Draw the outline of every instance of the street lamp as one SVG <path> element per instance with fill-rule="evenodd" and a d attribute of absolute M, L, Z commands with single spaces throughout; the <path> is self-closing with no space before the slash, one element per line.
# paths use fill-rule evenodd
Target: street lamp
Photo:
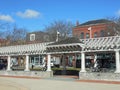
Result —
<path fill-rule="evenodd" d="M 92 38 L 92 30 L 91 32 L 92 28 L 90 26 L 88 29 L 90 32 L 90 38 Z"/>
<path fill-rule="evenodd" d="M 58 40 L 60 32 L 57 31 L 56 43 L 57 41 L 58 43 Z"/>

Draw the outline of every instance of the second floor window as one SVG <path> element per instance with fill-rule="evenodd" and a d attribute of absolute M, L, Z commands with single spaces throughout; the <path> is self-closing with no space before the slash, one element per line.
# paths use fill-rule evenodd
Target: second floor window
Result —
<path fill-rule="evenodd" d="M 94 34 L 94 38 L 98 37 L 98 33 L 96 31 Z"/>
<path fill-rule="evenodd" d="M 100 37 L 104 37 L 105 35 L 105 34 L 104 30 L 101 30 L 100 33 Z"/>
<path fill-rule="evenodd" d="M 35 41 L 35 34 L 30 34 L 30 41 Z"/>
<path fill-rule="evenodd" d="M 84 39 L 84 32 L 81 32 L 80 38 L 83 39 Z"/>
<path fill-rule="evenodd" d="M 90 34 L 88 33 L 86 33 L 86 38 L 90 38 Z"/>

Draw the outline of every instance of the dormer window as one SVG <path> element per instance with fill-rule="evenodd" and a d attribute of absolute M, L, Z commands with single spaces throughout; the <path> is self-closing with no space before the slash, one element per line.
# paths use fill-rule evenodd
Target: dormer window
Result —
<path fill-rule="evenodd" d="M 30 41 L 35 41 L 35 34 L 30 34 Z"/>

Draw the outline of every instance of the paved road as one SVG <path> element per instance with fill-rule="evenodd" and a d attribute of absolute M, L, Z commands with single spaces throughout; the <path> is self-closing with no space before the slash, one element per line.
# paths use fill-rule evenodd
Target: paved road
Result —
<path fill-rule="evenodd" d="M 74 80 L 70 80 L 62 79 L 63 80 L 55 79 L 32 79 L 20 78 L 4 77 L 0 77 L 0 90 L 120 90 L 120 84 L 112 84 L 96 83 L 80 82 L 78 82 Z"/>
<path fill-rule="evenodd" d="M 0 77 L 0 90 L 29 90 L 27 86 L 26 88 L 23 84 L 18 84 L 17 82 L 15 81 L 18 81 L 13 78 L 7 78 L 3 77 L 5 78 Z M 10 79 L 12 80 L 9 80 Z"/>

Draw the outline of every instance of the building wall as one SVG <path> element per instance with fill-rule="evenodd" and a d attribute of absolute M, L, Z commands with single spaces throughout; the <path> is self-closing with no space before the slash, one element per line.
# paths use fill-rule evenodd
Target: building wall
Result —
<path fill-rule="evenodd" d="M 91 27 L 91 37 L 94 38 L 95 37 L 94 34 L 97 33 L 97 37 L 107 36 L 105 35 L 107 26 L 106 24 L 95 24 L 93 25 L 87 25 L 81 26 L 77 26 L 73 28 L 73 36 L 75 36 L 80 37 L 82 40 L 83 38 L 81 38 L 81 33 L 83 32 L 84 34 L 84 40 L 86 38 L 86 34 L 89 34 L 90 37 L 90 30 L 87 29 Z M 102 34 L 101 36 L 101 32 L 103 29 L 104 33 L 104 35 Z"/>
<path fill-rule="evenodd" d="M 10 40 L 0 39 L 0 46 L 6 46 L 10 45 Z"/>
<path fill-rule="evenodd" d="M 33 33 L 28 33 L 26 37 L 26 41 L 29 42 L 45 42 L 50 41 L 49 34 L 42 32 L 31 32 Z M 34 34 L 35 36 L 35 40 L 30 40 L 30 36 Z"/>

